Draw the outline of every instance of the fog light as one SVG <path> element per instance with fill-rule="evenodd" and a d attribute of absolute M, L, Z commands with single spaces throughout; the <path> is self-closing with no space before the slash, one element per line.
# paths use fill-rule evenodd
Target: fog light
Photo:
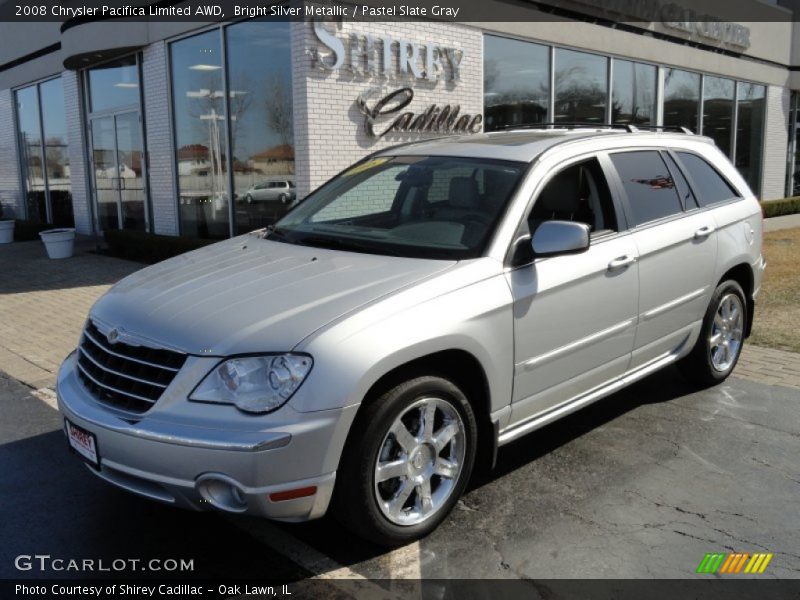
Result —
<path fill-rule="evenodd" d="M 198 480 L 197 485 L 197 489 L 203 498 L 216 508 L 229 512 L 244 512 L 247 508 L 247 503 L 244 494 L 235 484 L 231 482 L 216 476 L 205 476 Z"/>

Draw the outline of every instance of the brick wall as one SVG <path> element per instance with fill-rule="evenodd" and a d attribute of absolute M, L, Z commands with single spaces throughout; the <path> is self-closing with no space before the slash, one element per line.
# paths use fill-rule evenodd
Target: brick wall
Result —
<path fill-rule="evenodd" d="M 152 229 L 157 234 L 178 235 L 178 209 L 175 188 L 171 111 L 169 99 L 169 79 L 166 43 L 162 41 L 147 46 L 143 53 L 143 79 L 144 111 L 146 127 L 146 141 L 149 158 L 148 169 L 153 218 Z"/>
<path fill-rule="evenodd" d="M 86 135 L 83 120 L 80 79 L 77 73 L 73 71 L 64 71 L 62 77 L 64 95 L 70 169 L 70 180 L 76 231 L 83 234 L 90 234 L 94 231 L 92 215 L 92 201 L 88 178 L 88 172 L 86 144 Z"/>
<path fill-rule="evenodd" d="M 786 175 L 786 159 L 787 153 L 790 93 L 788 89 L 776 86 L 767 86 L 767 100 L 764 148 L 763 177 L 760 199 L 770 199 L 781 198 L 785 196 Z"/>
<path fill-rule="evenodd" d="M 369 153 L 394 144 L 437 136 L 442 134 L 390 134 L 378 140 L 370 139 L 364 131 L 364 117 L 355 104 L 358 95 L 372 88 L 381 88 L 375 94 L 375 99 L 398 88 L 408 86 L 414 89 L 414 100 L 403 110 L 420 114 L 431 104 L 461 106 L 461 114 L 482 114 L 482 88 L 483 84 L 482 35 L 479 30 L 464 26 L 429 22 L 383 23 L 345 23 L 336 27 L 335 34 L 341 38 L 352 32 L 376 36 L 389 35 L 395 40 L 402 39 L 422 44 L 433 43 L 463 50 L 463 58 L 460 64 L 460 80 L 456 82 L 442 79 L 434 81 L 415 80 L 411 78 L 387 80 L 379 77 L 353 74 L 345 70 L 330 72 L 315 68 L 309 51 L 319 45 L 311 23 L 294 23 L 292 33 L 292 42 L 296 173 L 298 196 L 302 197 L 350 164 Z M 327 29 L 333 33 L 334 24 L 328 22 Z"/>
<path fill-rule="evenodd" d="M 14 100 L 12 91 L 8 89 L 0 91 L 0 200 L 5 217 L 24 218 L 24 208 L 22 194 L 20 187 L 20 177 L 18 155 L 13 114 L 14 110 Z"/>

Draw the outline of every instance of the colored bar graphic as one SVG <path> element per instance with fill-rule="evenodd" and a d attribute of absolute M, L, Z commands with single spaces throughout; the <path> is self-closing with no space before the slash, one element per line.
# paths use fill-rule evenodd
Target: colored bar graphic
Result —
<path fill-rule="evenodd" d="M 773 553 L 755 553 L 751 555 L 750 553 L 706 553 L 696 571 L 697 573 L 712 574 L 716 573 L 723 574 L 760 574 L 765 572 L 767 566 L 773 557 Z"/>

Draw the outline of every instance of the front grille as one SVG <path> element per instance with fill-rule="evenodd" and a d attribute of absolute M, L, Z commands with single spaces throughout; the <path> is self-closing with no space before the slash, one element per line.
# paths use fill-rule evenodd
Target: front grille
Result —
<path fill-rule="evenodd" d="M 111 344 L 90 320 L 85 328 L 79 345 L 78 372 L 80 378 L 96 399 L 113 407 L 136 413 L 143 413 L 150 409 L 160 397 L 185 362 L 186 355 L 175 351 L 130 345 L 121 341 Z"/>

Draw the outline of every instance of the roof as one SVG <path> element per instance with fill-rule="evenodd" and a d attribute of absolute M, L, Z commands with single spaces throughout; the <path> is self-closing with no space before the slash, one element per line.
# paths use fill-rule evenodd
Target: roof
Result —
<path fill-rule="evenodd" d="M 266 160 L 294 160 L 294 147 L 288 144 L 281 144 L 265 150 L 251 156 L 250 159 L 255 161 Z"/>
<path fill-rule="evenodd" d="M 630 133 L 620 129 L 603 128 L 593 129 L 572 129 L 556 127 L 552 129 L 523 129 L 439 138 L 385 149 L 376 154 L 394 155 L 398 154 L 412 155 L 463 156 L 522 162 L 530 162 L 547 150 L 557 145 L 582 139 L 593 139 L 603 137 L 626 137 L 632 140 L 641 140 L 643 136 L 676 139 L 687 139 L 687 134 L 645 131 Z M 706 140 L 702 136 L 689 135 L 691 140 Z"/>

